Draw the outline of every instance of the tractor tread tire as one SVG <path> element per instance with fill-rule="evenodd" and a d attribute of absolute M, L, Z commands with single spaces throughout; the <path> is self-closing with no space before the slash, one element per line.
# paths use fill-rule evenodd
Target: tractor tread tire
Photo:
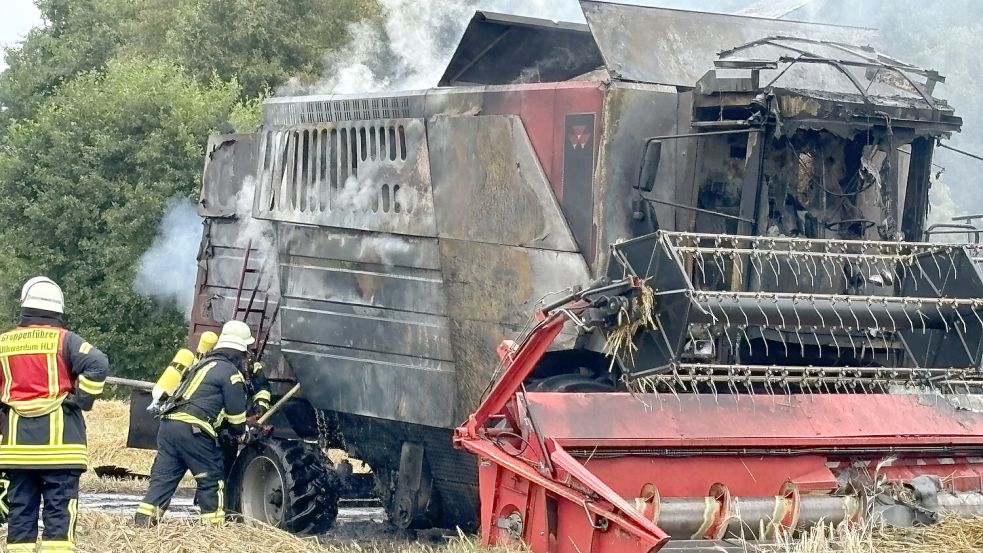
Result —
<path fill-rule="evenodd" d="M 327 458 L 310 445 L 300 441 L 272 438 L 249 447 L 243 451 L 239 468 L 233 478 L 238 476 L 240 481 L 236 483 L 237 502 L 241 496 L 240 488 L 242 475 L 251 460 L 263 453 L 278 463 L 283 470 L 285 503 L 286 507 L 280 528 L 291 533 L 309 535 L 323 534 L 331 528 L 338 514 L 338 501 L 341 482 Z"/>

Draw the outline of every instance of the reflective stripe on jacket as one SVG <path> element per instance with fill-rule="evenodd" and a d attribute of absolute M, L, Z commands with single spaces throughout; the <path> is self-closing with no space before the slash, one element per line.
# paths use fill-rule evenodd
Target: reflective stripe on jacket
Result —
<path fill-rule="evenodd" d="M 0 443 L 0 468 L 54 468 L 86 469 L 87 465 L 85 426 L 82 411 L 91 409 L 96 397 L 102 393 L 109 366 L 106 356 L 79 336 L 59 326 L 49 325 L 23 325 L 0 335 L 0 400 L 8 409 L 2 428 L 3 439 Z"/>

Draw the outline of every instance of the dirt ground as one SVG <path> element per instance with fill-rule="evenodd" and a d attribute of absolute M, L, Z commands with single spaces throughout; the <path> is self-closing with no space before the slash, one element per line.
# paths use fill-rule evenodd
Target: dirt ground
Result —
<path fill-rule="evenodd" d="M 136 529 L 128 517 L 84 510 L 80 515 L 77 534 L 77 552 L 87 553 L 309 553 L 492 553 L 487 549 L 482 549 L 471 537 L 459 536 L 439 545 L 407 542 L 329 544 L 318 538 L 301 538 L 268 526 L 256 524 L 227 524 L 220 526 L 203 526 L 191 520 L 171 519 L 152 529 Z M 0 530 L 0 540 L 5 539 L 6 527 Z"/>
<path fill-rule="evenodd" d="M 101 400 L 96 402 L 93 410 L 85 414 L 90 462 L 90 470 L 82 474 L 81 490 L 91 492 L 141 493 L 146 490 L 147 482 L 142 480 L 99 478 L 91 468 L 108 465 L 125 468 L 135 473 L 149 475 L 155 452 L 150 450 L 131 449 L 126 447 L 129 403 L 118 400 Z M 189 485 L 193 482 L 187 479 L 184 484 Z"/>
<path fill-rule="evenodd" d="M 168 518 L 156 529 L 136 529 L 129 520 L 134 505 L 122 506 L 121 501 L 138 501 L 148 482 L 140 480 L 116 480 L 99 478 L 90 469 L 82 478 L 83 501 L 78 533 L 81 553 L 187 553 L 208 551 L 222 553 L 437 553 L 493 553 L 489 549 L 480 547 L 473 536 L 441 532 L 418 536 L 423 538 L 415 542 L 384 523 L 379 515 L 360 516 L 357 509 L 349 509 L 354 513 L 344 520 L 344 507 L 335 528 L 327 535 L 316 538 L 300 538 L 270 527 L 254 524 L 227 524 L 221 527 L 203 527 L 195 522 L 190 497 L 193 480 L 186 478 L 175 502 L 181 505 L 182 514 Z M 919 553 L 975 553 L 983 550 L 983 518 L 969 519 L 948 518 L 940 524 L 919 529 L 885 529 L 870 527 L 818 527 L 795 541 L 761 548 L 748 544 L 745 550 L 777 553 L 882 553 L 904 551 Z M 91 466 L 113 465 L 126 468 L 135 473 L 148 474 L 154 457 L 153 451 L 125 448 L 129 405 L 122 401 L 101 401 L 86 417 L 87 421 Z M 342 452 L 331 452 L 330 456 L 337 462 L 345 457 Z M 356 462 L 355 470 L 369 470 Z"/>
<path fill-rule="evenodd" d="M 196 523 L 191 499 L 195 481 L 189 476 L 185 477 L 162 526 L 152 530 L 135 529 L 129 519 L 148 484 L 147 480 L 101 478 L 91 469 L 81 476 L 82 512 L 79 525 L 79 550 L 86 553 L 123 552 L 148 553 L 220 552 L 343 553 L 407 552 L 412 553 L 462 553 L 480 550 L 469 536 L 452 536 L 447 540 L 438 532 L 426 543 L 409 541 L 406 536 L 385 523 L 381 508 L 342 505 L 335 528 L 327 535 L 316 538 L 300 538 L 272 528 L 255 524 L 229 524 L 219 528 L 201 526 Z M 86 417 L 91 468 L 109 465 L 127 469 L 136 474 L 149 474 L 155 451 L 126 448 L 129 403 L 117 400 L 97 401 L 95 408 Z M 329 456 L 335 463 L 347 458 L 342 451 L 330 451 Z M 355 472 L 366 472 L 370 468 L 352 459 Z"/>

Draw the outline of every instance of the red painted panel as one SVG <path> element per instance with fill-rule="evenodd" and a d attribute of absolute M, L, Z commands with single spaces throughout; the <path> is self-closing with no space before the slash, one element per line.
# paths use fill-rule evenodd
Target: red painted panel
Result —
<path fill-rule="evenodd" d="M 555 90 L 551 88 L 542 90 L 531 90 L 524 93 L 520 115 L 535 152 L 557 198 L 561 198 L 560 180 L 559 175 L 553 172 L 553 162 L 557 154 L 553 129 L 555 125 L 553 115 L 555 99 Z"/>
<path fill-rule="evenodd" d="M 961 445 L 983 447 L 983 414 L 956 409 L 943 400 L 923 401 L 917 395 L 829 394 L 743 397 L 724 394 L 716 397 L 681 394 L 675 397 L 664 395 L 529 393 L 527 399 L 542 434 L 555 439 L 565 447 L 668 447 L 672 448 L 743 447 L 832 447 Z"/>
<path fill-rule="evenodd" d="M 583 462 L 586 467 L 620 495 L 627 498 L 639 497 L 643 484 L 653 483 L 663 497 L 705 497 L 714 483 L 724 483 L 735 496 L 777 496 L 782 485 L 787 481 L 799 482 L 801 477 L 808 476 L 807 480 L 814 480 L 818 470 L 825 474 L 825 481 L 821 487 L 811 487 L 829 492 L 836 489 L 836 479 L 825 465 L 826 457 L 818 455 L 768 457 L 756 456 L 700 456 L 677 458 L 636 456 L 611 458 L 594 458 Z"/>
<path fill-rule="evenodd" d="M 483 105 L 485 114 L 494 115 L 514 114 L 520 117 L 543 169 L 549 180 L 558 200 L 562 200 L 562 146 L 565 140 L 564 115 L 576 113 L 593 113 L 598 114 L 594 140 L 595 156 L 601 132 L 600 115 L 603 104 L 604 84 L 597 82 L 584 81 L 582 82 L 530 84 L 517 85 L 486 92 Z"/>

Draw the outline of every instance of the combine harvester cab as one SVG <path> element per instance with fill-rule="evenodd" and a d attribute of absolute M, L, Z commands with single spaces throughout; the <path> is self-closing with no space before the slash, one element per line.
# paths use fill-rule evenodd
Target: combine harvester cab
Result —
<path fill-rule="evenodd" d="M 840 261 L 838 248 L 890 241 L 883 256 L 906 256 L 899 238 L 922 240 L 933 143 L 960 127 L 950 108 L 931 94 L 941 77 L 849 43 L 876 44 L 871 30 L 583 1 L 587 26 L 480 12 L 473 18 L 437 89 L 410 92 L 270 98 L 264 105 L 263 127 L 256 134 L 215 136 L 210 147 L 201 201 L 207 221 L 195 311 L 195 331 L 217 327 L 257 292 L 253 305 L 279 305 L 278 316 L 253 314 L 270 328 L 270 374 L 281 393 L 299 382 L 302 393 L 279 413 L 277 443 L 304 455 L 271 454 L 252 479 L 230 479 L 230 498 L 251 498 L 264 521 L 305 532 L 330 526 L 336 489 L 305 490 L 306 479 L 281 476 L 310 473 L 307 441 L 343 449 L 371 465 L 377 493 L 396 526 L 476 527 L 479 469 L 470 453 L 452 448 L 455 427 L 475 411 L 499 373 L 498 345 L 522 332 L 541 298 L 630 268 L 642 278 L 652 273 L 630 253 L 620 269 L 608 267 L 609 245 L 696 240 L 672 246 L 672 255 L 691 255 L 684 247 L 750 250 L 801 246 Z M 568 325 L 527 378 L 530 392 L 618 392 L 632 382 L 663 386 L 659 378 L 697 362 L 714 365 L 713 383 L 732 365 L 746 366 L 759 381 L 764 366 L 895 366 L 902 326 L 888 336 L 828 330 L 848 327 L 841 302 L 795 333 L 791 322 L 748 321 L 723 333 L 719 320 L 663 307 L 705 294 L 814 294 L 817 303 L 831 295 L 927 297 L 926 285 L 874 272 L 854 254 L 839 272 L 813 258 L 791 257 L 794 269 L 771 270 L 756 258 L 732 270 L 736 258 L 701 254 L 683 266 L 674 289 L 661 284 L 655 310 L 688 340 L 666 345 L 657 327 L 636 333 L 635 369 L 622 354 L 611 370 L 604 333 Z M 698 387 L 688 397 L 712 417 L 714 398 L 728 395 L 728 386 Z M 663 497 L 704 497 L 710 485 L 679 489 L 651 480 Z M 781 296 L 775 315 L 802 315 L 802 298 Z M 832 271 L 836 283 L 808 273 L 799 263 L 806 258 Z M 515 518 L 497 512 L 479 519 L 488 533 Z M 737 242 L 724 235 L 773 237 L 777 244 Z M 912 351 L 936 351 L 920 345 L 929 333 L 904 336 Z M 722 263 L 720 272 L 693 273 L 697 260 Z M 482 442 L 486 426 L 474 425 L 471 445 Z M 644 497 L 640 489 L 618 488 L 624 498 Z M 749 493 L 720 475 L 735 496 Z M 291 524 L 290 512 L 304 512 L 304 524 Z M 852 309 L 868 327 L 875 321 Z M 752 402 L 745 390 L 740 408 Z M 804 340 L 796 355 L 793 338 Z"/>
<path fill-rule="evenodd" d="M 786 540 L 815 525 L 881 521 L 902 526 L 929 523 L 946 514 L 969 517 L 983 512 L 983 284 L 978 247 L 923 243 L 931 153 L 936 140 L 959 128 L 959 120 L 931 92 L 941 76 L 844 42 L 773 36 L 725 50 L 693 89 L 691 131 L 647 138 L 632 211 L 640 221 L 652 217 L 660 231 L 611 243 L 604 277 L 537 310 L 538 325 L 516 342 L 504 342 L 499 353 L 503 373 L 474 414 L 456 432 L 455 444 L 478 455 L 482 537 L 488 545 L 527 546 L 537 552 L 655 551 L 667 547 L 745 550 L 747 542 Z M 597 386 L 543 387 L 544 376 L 560 373 L 574 383 L 593 353 L 601 351 L 609 357 L 606 374 L 590 374 Z M 666 151 L 685 141 L 688 159 L 675 158 L 675 197 L 662 187 Z M 557 352 L 557 335 L 577 331 L 576 348 Z M 585 9 L 595 34 L 604 8 Z"/>

